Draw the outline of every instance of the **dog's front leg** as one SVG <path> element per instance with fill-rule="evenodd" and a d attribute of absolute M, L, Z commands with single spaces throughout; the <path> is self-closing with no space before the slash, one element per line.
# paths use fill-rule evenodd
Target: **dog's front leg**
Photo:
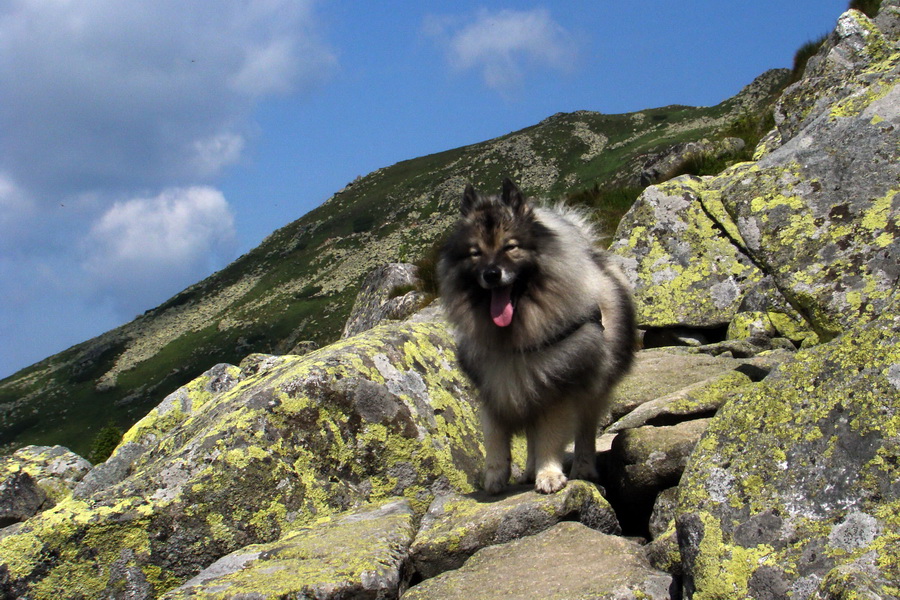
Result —
<path fill-rule="evenodd" d="M 568 480 L 563 472 L 563 457 L 566 445 L 571 438 L 572 428 L 572 416 L 569 410 L 562 406 L 557 410 L 549 411 L 540 417 L 535 427 L 535 433 L 533 442 L 535 469 L 535 490 L 541 493 L 554 493 L 564 488 Z"/>
<path fill-rule="evenodd" d="M 491 494 L 496 494 L 505 489 L 509 481 L 511 469 L 511 432 L 487 410 L 483 409 L 481 414 L 485 449 L 485 464 L 483 486 L 486 491 Z"/>

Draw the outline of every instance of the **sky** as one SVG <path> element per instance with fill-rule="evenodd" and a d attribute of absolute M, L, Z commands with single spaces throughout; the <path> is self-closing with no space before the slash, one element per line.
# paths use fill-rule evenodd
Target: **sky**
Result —
<path fill-rule="evenodd" d="M 760 0 L 744 2 L 682 0 L 537 2 L 241 0 L 0 0 L 0 378 L 128 321 L 253 249 L 271 232 L 303 216 L 356 177 L 400 161 L 490 139 L 537 123 L 554 113 L 581 110 L 620 113 L 674 104 L 705 106 L 722 102 L 769 68 L 790 67 L 797 47 L 832 30 L 848 0 Z"/>

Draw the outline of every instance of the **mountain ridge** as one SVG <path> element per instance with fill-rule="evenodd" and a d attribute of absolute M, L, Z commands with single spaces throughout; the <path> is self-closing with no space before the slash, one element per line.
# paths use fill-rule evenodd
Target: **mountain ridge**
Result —
<path fill-rule="evenodd" d="M 60 443 L 84 454 L 103 425 L 130 426 L 170 392 L 217 363 L 235 363 L 253 352 L 286 354 L 300 341 L 330 342 L 338 338 L 363 277 L 382 263 L 419 260 L 455 219 L 457 198 L 465 182 L 491 189 L 502 176 L 513 176 L 527 194 L 541 198 L 561 198 L 597 185 L 622 184 L 633 176 L 647 156 L 678 143 L 718 135 L 728 123 L 746 113 L 767 110 L 787 80 L 785 69 L 766 72 L 734 96 L 713 107 L 669 106 L 615 115 L 584 111 L 554 114 L 534 125 L 493 139 L 399 162 L 356 179 L 309 213 L 271 233 L 257 246 L 221 270 L 192 285 L 132 321 L 47 358 L 0 381 L 0 449 L 9 451 L 24 444 Z"/>

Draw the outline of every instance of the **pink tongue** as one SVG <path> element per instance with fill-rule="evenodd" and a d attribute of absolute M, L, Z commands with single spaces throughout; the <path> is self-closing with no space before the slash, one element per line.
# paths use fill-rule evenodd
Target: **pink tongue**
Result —
<path fill-rule="evenodd" d="M 510 325 L 512 321 L 514 310 L 511 300 L 511 286 L 496 288 L 492 289 L 491 312 L 491 316 L 494 323 L 499 327 L 505 327 Z"/>

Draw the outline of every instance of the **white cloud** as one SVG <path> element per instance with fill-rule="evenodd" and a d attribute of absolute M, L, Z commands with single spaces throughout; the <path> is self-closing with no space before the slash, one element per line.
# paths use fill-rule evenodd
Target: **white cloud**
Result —
<path fill-rule="evenodd" d="M 83 267 L 93 285 L 101 296 L 112 296 L 122 310 L 143 310 L 163 300 L 215 268 L 224 265 L 232 257 L 235 241 L 234 219 L 229 206 L 221 192 L 209 186 L 169 189 L 153 198 L 137 198 L 115 203 L 94 225 L 83 243 L 85 255 Z"/>
<path fill-rule="evenodd" d="M 245 144 L 244 136 L 228 132 L 222 132 L 209 138 L 194 140 L 193 145 L 194 156 L 193 160 L 197 172 L 202 176 L 208 176 L 216 173 L 225 167 L 238 162 Z"/>
<path fill-rule="evenodd" d="M 509 10 L 489 11 L 482 8 L 471 22 L 462 22 L 448 17 L 432 17 L 426 20 L 425 33 L 439 40 L 446 50 L 449 63 L 454 69 L 462 71 L 478 70 L 486 86 L 502 94 L 521 85 L 528 70 L 543 68 L 561 72 L 570 70 L 577 56 L 576 46 L 570 34 L 552 18 L 547 9 L 537 9 L 526 11 Z"/>
<path fill-rule="evenodd" d="M 240 138 L 255 104 L 269 95 L 303 91 L 319 86 L 337 64 L 332 51 L 318 34 L 313 0 L 219 0 L 215 2 L 182 2 L 178 0 L 80 0 L 76 2 L 49 2 L 45 0 L 14 0 L 0 4 L 0 80 L 4 81 L 0 106 L 0 169 L 9 173 L 22 187 L 51 203 L 56 196 L 112 186 L 123 189 L 194 183 L 235 161 L 233 143 L 226 160 L 196 160 L 195 147 L 216 140 Z"/>

